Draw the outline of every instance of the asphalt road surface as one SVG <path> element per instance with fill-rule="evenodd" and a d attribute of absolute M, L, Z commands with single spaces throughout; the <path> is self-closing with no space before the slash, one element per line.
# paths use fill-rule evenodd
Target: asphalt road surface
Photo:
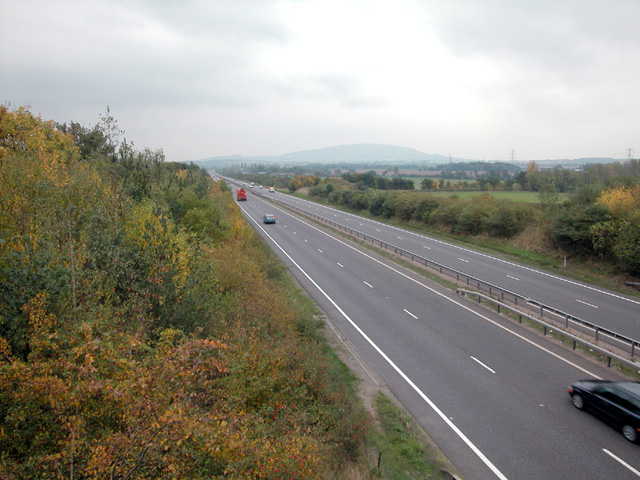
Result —
<path fill-rule="evenodd" d="M 557 275 L 513 262 L 457 245 L 344 212 L 322 205 L 279 193 L 275 193 L 275 198 L 394 245 L 411 252 L 519 294 L 592 323 L 633 339 L 640 340 L 640 299 L 573 280 L 562 276 L 562 268 L 559 264 Z"/>
<path fill-rule="evenodd" d="M 249 201 L 238 204 L 249 220 L 289 268 L 299 282 L 345 336 L 467 479 L 640 479 L 640 447 L 627 442 L 620 433 L 587 413 L 576 410 L 571 404 L 565 387 L 579 378 L 616 378 L 613 372 L 529 332 L 382 258 L 329 233 L 249 192 Z M 277 224 L 264 225 L 261 217 L 266 213 L 275 213 Z"/>

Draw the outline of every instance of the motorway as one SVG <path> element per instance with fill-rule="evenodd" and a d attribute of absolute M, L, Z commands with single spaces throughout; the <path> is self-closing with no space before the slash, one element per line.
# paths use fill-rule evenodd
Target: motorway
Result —
<path fill-rule="evenodd" d="M 565 386 L 579 378 L 616 378 L 612 372 L 471 303 L 407 270 L 281 209 L 249 191 L 249 201 L 238 203 L 245 215 L 289 268 L 301 285 L 327 314 L 335 326 L 358 350 L 361 355 L 467 479 L 611 479 L 640 478 L 640 447 L 628 443 L 620 433 L 571 405 Z M 262 225 L 261 220 L 264 213 L 275 213 L 278 221 L 273 225 Z"/>
<path fill-rule="evenodd" d="M 636 340 L 640 340 L 640 302 L 639 298 L 610 291 L 568 278 L 562 277 L 560 268 L 558 274 L 554 274 L 509 261 L 464 247 L 344 212 L 333 208 L 276 192 L 276 198 L 302 209 L 324 217 L 378 239 L 485 281 L 530 298 L 599 326 Z"/>

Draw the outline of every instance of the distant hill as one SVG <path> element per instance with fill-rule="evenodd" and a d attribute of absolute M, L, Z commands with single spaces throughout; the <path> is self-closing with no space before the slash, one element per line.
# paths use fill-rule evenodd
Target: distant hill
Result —
<path fill-rule="evenodd" d="M 335 146 L 318 149 L 306 150 L 271 156 L 247 156 L 237 155 L 210 157 L 190 162 L 205 168 L 222 168 L 231 164 L 244 163 L 250 164 L 261 163 L 296 164 L 305 164 L 320 163 L 324 164 L 339 163 L 409 163 L 418 162 L 439 165 L 450 163 L 469 162 L 469 159 L 451 157 L 438 154 L 429 154 L 410 148 L 392 145 L 363 143 Z M 609 158 L 584 158 L 578 159 L 535 160 L 542 167 L 551 167 L 557 165 L 582 165 L 588 163 L 608 163 L 621 160 Z M 527 162 L 514 162 L 526 166 Z"/>
<path fill-rule="evenodd" d="M 450 161 L 449 157 L 436 154 L 429 154 L 410 148 L 392 145 L 376 144 L 352 144 L 300 151 L 273 156 L 245 156 L 239 155 L 210 157 L 192 162 L 205 168 L 218 167 L 238 162 L 255 163 L 285 163 L 289 164 L 302 163 L 336 163 L 345 162 L 354 163 L 377 162 L 424 162 L 436 164 Z M 452 159 L 451 161 L 463 161 L 463 159 Z"/>

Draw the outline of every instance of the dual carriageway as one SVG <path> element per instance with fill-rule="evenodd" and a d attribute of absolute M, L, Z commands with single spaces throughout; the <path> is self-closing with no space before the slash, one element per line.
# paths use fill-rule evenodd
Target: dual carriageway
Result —
<path fill-rule="evenodd" d="M 467 300 L 411 271 L 281 206 L 286 203 L 357 229 L 473 275 L 540 301 L 633 338 L 640 338 L 640 304 L 637 299 L 608 291 L 459 246 L 282 194 L 266 192 L 262 195 L 249 194 L 249 201 L 238 204 L 251 224 L 280 257 L 297 280 L 325 313 L 340 336 L 357 350 L 359 356 L 414 417 L 467 479 L 627 479 L 640 479 L 640 447 L 627 442 L 619 432 L 572 406 L 565 387 L 579 378 L 623 379 L 614 371 Z M 276 225 L 262 225 L 264 213 L 275 213 Z"/>

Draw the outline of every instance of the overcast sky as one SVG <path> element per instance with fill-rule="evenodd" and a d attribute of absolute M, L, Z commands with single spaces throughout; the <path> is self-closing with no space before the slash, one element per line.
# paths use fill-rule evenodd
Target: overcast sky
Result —
<path fill-rule="evenodd" d="M 218 155 L 272 155 L 345 144 L 372 143 L 400 145 L 425 152 L 475 160 L 510 160 L 513 150 L 517 160 L 595 157 L 626 158 L 631 147 L 636 158 L 640 153 L 640 0 L 183 0 L 0 0 L 0 103 L 29 107 L 34 114 L 60 122 L 74 121 L 89 127 L 98 123 L 107 106 L 136 148 L 164 149 L 168 161 L 194 160 Z"/>

